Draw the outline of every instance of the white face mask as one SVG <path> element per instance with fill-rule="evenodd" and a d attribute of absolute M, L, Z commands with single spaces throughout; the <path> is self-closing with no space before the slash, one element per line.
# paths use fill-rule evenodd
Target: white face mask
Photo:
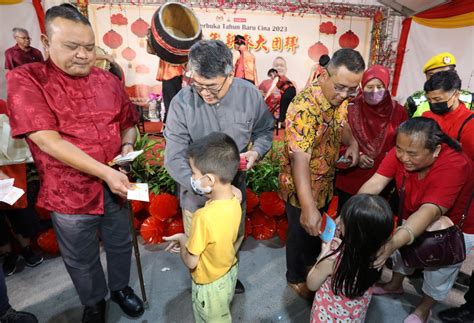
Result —
<path fill-rule="evenodd" d="M 207 175 L 204 175 L 198 179 L 194 179 L 192 176 L 190 179 L 190 183 L 193 190 L 196 194 L 203 195 L 211 193 L 212 189 L 210 186 L 206 187 L 202 187 L 201 184 L 201 179 Z"/>

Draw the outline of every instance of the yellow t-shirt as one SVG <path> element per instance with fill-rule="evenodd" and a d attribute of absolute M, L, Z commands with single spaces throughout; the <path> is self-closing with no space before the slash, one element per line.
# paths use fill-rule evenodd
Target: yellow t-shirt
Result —
<path fill-rule="evenodd" d="M 198 284 L 207 284 L 216 280 L 226 274 L 233 265 L 237 262 L 236 251 L 233 244 L 236 240 L 241 219 L 241 207 L 239 202 L 235 197 L 228 200 L 214 200 L 208 201 L 204 207 L 196 211 L 193 215 L 190 232 L 189 239 L 186 247 L 191 254 L 200 256 L 198 265 L 191 273 L 193 281 Z"/>

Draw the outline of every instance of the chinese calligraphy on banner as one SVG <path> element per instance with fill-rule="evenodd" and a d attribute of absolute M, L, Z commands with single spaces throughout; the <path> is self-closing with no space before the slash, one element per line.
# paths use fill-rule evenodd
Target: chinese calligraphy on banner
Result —
<path fill-rule="evenodd" d="M 251 10 L 229 10 L 192 8 L 200 20 L 204 39 L 219 39 L 232 48 L 234 35 L 243 35 L 248 41 L 249 50 L 255 55 L 259 81 L 265 81 L 267 72 L 272 66 L 274 59 L 282 56 L 286 62 L 287 70 L 286 76 L 296 83 L 298 90 L 303 88 L 309 76 L 311 68 L 315 63 L 315 59 L 320 56 L 314 54 L 322 48 L 330 54 L 345 44 L 353 44 L 366 60 L 369 56 L 372 22 L 371 18 L 355 17 L 340 18 L 308 14 L 301 16 L 283 15 L 267 11 Z M 96 34 L 96 41 L 97 45 L 114 54 L 124 70 L 127 87 L 141 87 L 142 91 L 138 93 L 133 92 L 132 96 L 144 96 L 143 91 L 150 91 L 153 86 L 160 85 L 155 79 L 159 60 L 156 56 L 147 54 L 142 39 L 132 32 L 131 24 L 141 19 L 150 24 L 152 15 L 156 10 L 157 6 L 144 6 L 126 5 L 109 7 L 92 3 L 89 7 L 89 17 Z M 123 42 L 118 46 L 108 47 L 103 40 L 103 36 L 112 30 L 121 36 Z M 118 25 L 116 18 L 113 22 L 110 16 L 119 14 L 124 17 Z M 325 32 L 320 26 L 330 23 L 331 27 L 330 32 Z M 132 57 L 128 55 L 131 48 L 137 54 Z"/>

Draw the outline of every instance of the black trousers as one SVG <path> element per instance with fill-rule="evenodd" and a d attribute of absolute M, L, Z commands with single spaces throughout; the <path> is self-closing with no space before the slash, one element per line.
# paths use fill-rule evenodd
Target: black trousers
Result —
<path fill-rule="evenodd" d="M 174 96 L 181 90 L 182 86 L 182 76 L 177 76 L 169 80 L 164 80 L 162 81 L 162 85 L 163 99 L 165 107 L 165 116 L 163 122 L 166 123 L 166 119 L 168 114 L 170 103 Z"/>
<path fill-rule="evenodd" d="M 280 101 L 280 107 L 279 122 L 284 122 L 286 118 L 286 113 L 289 105 L 293 99 L 296 95 L 296 91 L 295 87 L 289 87 L 282 95 Z"/>
<path fill-rule="evenodd" d="M 474 270 L 471 275 L 470 284 L 469 288 L 464 297 L 466 301 L 466 302 L 463 306 L 467 308 L 471 311 L 474 312 Z"/>
<path fill-rule="evenodd" d="M 4 273 L 2 269 L 0 269 L 0 317 L 7 312 L 8 309 L 10 308 L 5 281 Z"/>
<path fill-rule="evenodd" d="M 314 265 L 319 254 L 320 254 L 322 241 L 319 237 L 314 237 L 309 235 L 300 224 L 301 209 L 293 206 L 288 201 L 286 204 L 286 212 L 288 220 L 288 226 L 286 246 L 286 257 L 287 267 L 286 278 L 288 282 L 294 284 L 304 282 L 306 281 L 307 270 L 306 267 Z"/>

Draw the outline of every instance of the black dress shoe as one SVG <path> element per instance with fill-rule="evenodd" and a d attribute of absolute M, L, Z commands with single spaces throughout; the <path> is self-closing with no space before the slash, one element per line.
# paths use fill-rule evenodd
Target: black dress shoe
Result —
<path fill-rule="evenodd" d="M 106 322 L 105 318 L 106 310 L 106 301 L 104 300 L 99 301 L 99 302 L 92 306 L 85 306 L 83 313 L 82 322 L 83 323 L 104 323 Z"/>
<path fill-rule="evenodd" d="M 144 313 L 144 309 L 142 300 L 136 295 L 131 287 L 128 286 L 118 291 L 111 291 L 111 300 L 118 304 L 121 308 L 123 312 L 129 316 L 134 318 L 139 317 Z"/>
<path fill-rule="evenodd" d="M 236 285 L 235 288 L 235 294 L 240 294 L 245 293 L 245 288 L 241 281 L 237 279 Z"/>
<path fill-rule="evenodd" d="M 461 306 L 461 307 L 444 310 L 438 313 L 438 317 L 444 322 L 450 323 L 451 322 L 465 323 L 470 322 L 474 322 L 474 311 L 468 309 L 468 308 Z"/>

